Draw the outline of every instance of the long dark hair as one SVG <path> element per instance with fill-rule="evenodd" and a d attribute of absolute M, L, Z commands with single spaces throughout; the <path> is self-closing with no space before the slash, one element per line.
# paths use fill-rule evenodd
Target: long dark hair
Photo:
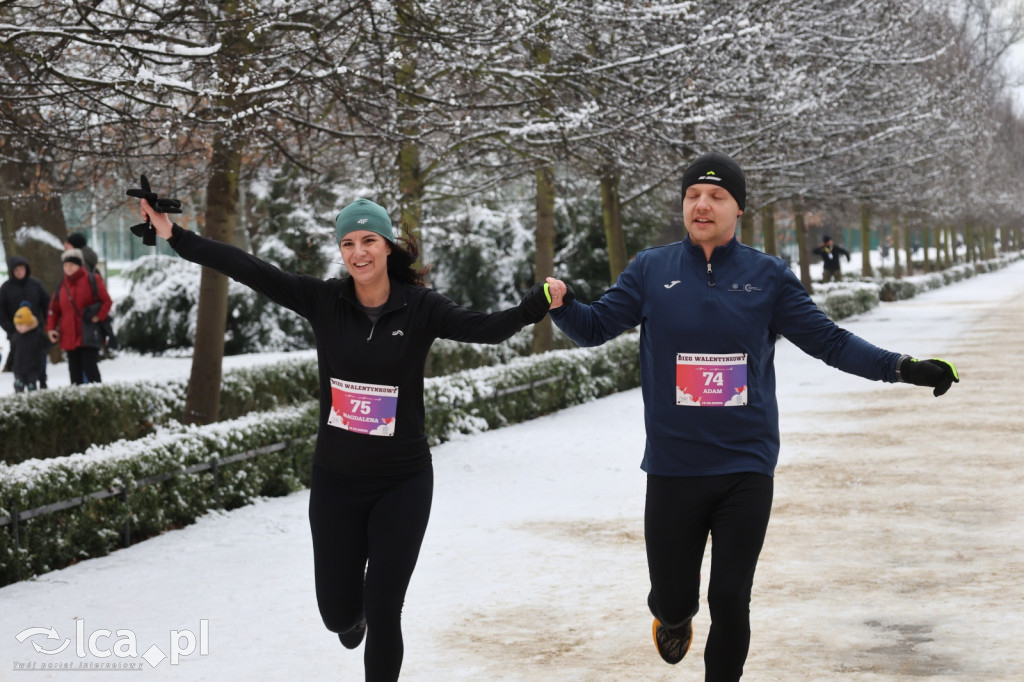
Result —
<path fill-rule="evenodd" d="M 387 271 L 391 278 L 404 283 L 416 286 L 428 286 L 427 276 L 430 269 L 429 265 L 419 270 L 414 267 L 420 252 L 418 243 L 413 235 L 399 237 L 391 246 L 391 252 L 387 259 Z"/>

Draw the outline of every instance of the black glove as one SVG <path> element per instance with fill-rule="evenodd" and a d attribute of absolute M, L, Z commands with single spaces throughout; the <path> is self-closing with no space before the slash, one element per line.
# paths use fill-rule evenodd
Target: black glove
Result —
<path fill-rule="evenodd" d="M 148 180 L 143 173 L 140 184 L 141 189 L 128 189 L 126 195 L 146 200 L 155 211 L 162 213 L 181 213 L 181 202 L 175 199 L 165 198 L 159 198 L 157 194 L 151 190 Z M 133 234 L 142 238 L 144 245 L 151 246 L 156 245 L 156 233 L 148 218 L 146 222 L 134 225 L 129 228 Z"/>
<path fill-rule="evenodd" d="M 933 395 L 937 397 L 942 395 L 948 391 L 953 383 L 959 383 L 959 377 L 955 366 L 950 362 L 940 359 L 931 359 L 920 361 L 906 355 L 899 363 L 898 374 L 902 381 L 908 383 L 920 386 L 934 387 Z"/>
<path fill-rule="evenodd" d="M 573 301 L 575 297 L 574 291 L 570 284 L 563 282 L 566 287 L 566 291 L 563 297 L 562 302 L 563 306 L 567 305 Z"/>
<path fill-rule="evenodd" d="M 550 296 L 547 283 L 536 283 L 527 290 L 519 306 L 528 322 L 528 323 L 535 324 L 541 321 L 548 312 L 550 305 Z"/>

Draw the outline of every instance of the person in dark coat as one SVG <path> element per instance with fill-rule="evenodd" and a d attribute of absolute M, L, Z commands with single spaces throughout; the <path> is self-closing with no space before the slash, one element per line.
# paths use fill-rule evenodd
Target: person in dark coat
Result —
<path fill-rule="evenodd" d="M 14 321 L 16 332 L 11 341 L 12 354 L 16 357 L 12 365 L 15 380 L 14 385 L 15 392 L 34 391 L 39 388 L 39 379 L 40 367 L 45 365 L 45 355 L 50 343 L 27 301 L 15 312 Z"/>
<path fill-rule="evenodd" d="M 85 268 L 81 250 L 72 249 L 62 253 L 62 265 L 65 275 L 51 301 L 47 317 L 46 328 L 50 341 L 58 344 L 67 353 L 71 384 L 96 383 L 101 381 L 98 365 L 99 347 L 86 346 L 83 342 L 82 311 L 97 301 L 102 305 L 92 317 L 93 323 L 105 320 L 112 307 L 112 302 L 102 278 L 98 273 L 94 274 L 97 292 L 94 296 L 89 274 Z"/>
<path fill-rule="evenodd" d="M 842 280 L 842 276 L 840 262 L 840 257 L 845 255 L 847 262 L 850 262 L 851 255 L 846 249 L 841 246 L 836 245 L 831 237 L 827 235 L 823 237 L 823 243 L 819 246 L 813 249 L 813 254 L 820 255 L 823 259 L 823 277 L 822 282 L 827 283 L 833 279 L 838 282 Z"/>
<path fill-rule="evenodd" d="M 12 256 L 8 261 L 8 278 L 0 287 L 0 326 L 11 340 L 17 334 L 13 317 L 23 302 L 27 302 L 34 316 L 38 319 L 42 319 L 49 307 L 50 297 L 41 281 L 31 275 L 31 268 L 28 260 L 21 256 Z M 45 389 L 47 385 L 46 358 L 44 354 L 39 371 L 39 388 Z M 15 352 L 12 345 L 11 351 L 8 355 L 6 369 L 13 366 Z"/>

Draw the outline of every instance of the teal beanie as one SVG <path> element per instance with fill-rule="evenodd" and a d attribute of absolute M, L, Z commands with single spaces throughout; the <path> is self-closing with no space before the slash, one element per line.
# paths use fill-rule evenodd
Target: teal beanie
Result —
<path fill-rule="evenodd" d="M 336 219 L 335 226 L 336 237 L 339 242 L 347 234 L 354 231 L 365 230 L 377 233 L 390 242 L 395 243 L 394 229 L 389 215 L 385 209 L 374 202 L 367 199 L 360 198 L 351 203 L 340 211 Z"/>

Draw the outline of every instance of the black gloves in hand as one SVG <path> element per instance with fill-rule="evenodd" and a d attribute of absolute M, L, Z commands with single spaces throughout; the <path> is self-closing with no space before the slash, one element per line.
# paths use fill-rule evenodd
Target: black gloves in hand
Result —
<path fill-rule="evenodd" d="M 946 393 L 954 382 L 959 383 L 959 377 L 955 366 L 950 362 L 940 359 L 917 360 L 908 356 L 901 360 L 898 369 L 898 373 L 903 382 L 921 386 L 928 386 L 934 388 L 933 394 L 937 397 Z"/>
<path fill-rule="evenodd" d="M 548 312 L 550 304 L 550 296 L 547 283 L 536 283 L 527 290 L 519 306 L 528 322 L 534 324 L 541 321 Z"/>
<path fill-rule="evenodd" d="M 140 184 L 141 189 L 128 189 L 126 195 L 146 200 L 155 211 L 162 213 L 181 213 L 181 202 L 175 199 L 165 198 L 159 198 L 157 194 L 151 190 L 148 180 L 143 173 Z M 156 233 L 148 218 L 146 222 L 134 225 L 129 228 L 133 234 L 142 238 L 144 245 L 152 246 L 156 245 Z"/>

